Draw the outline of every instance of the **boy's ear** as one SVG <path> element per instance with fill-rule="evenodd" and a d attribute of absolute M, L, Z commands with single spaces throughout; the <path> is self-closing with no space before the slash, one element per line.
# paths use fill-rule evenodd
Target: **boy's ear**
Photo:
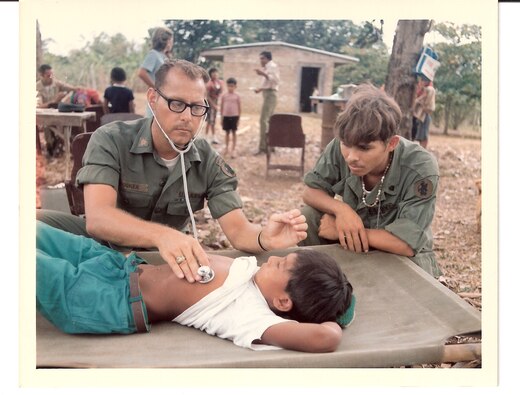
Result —
<path fill-rule="evenodd" d="M 391 137 L 388 144 L 389 151 L 393 151 L 397 146 L 399 144 L 400 138 L 398 135 L 395 135 Z"/>
<path fill-rule="evenodd" d="M 287 294 L 283 294 L 282 296 L 275 297 L 273 300 L 273 305 L 278 311 L 287 312 L 291 310 L 293 306 L 293 302 L 292 301 Z"/>

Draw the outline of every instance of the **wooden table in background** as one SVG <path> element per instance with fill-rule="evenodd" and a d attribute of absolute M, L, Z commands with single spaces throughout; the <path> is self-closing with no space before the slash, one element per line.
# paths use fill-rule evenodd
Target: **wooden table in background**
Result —
<path fill-rule="evenodd" d="M 60 112 L 56 109 L 44 109 L 36 108 L 36 124 L 44 126 L 55 126 L 57 129 L 57 133 L 64 139 L 65 145 L 66 164 L 65 173 L 65 179 L 69 179 L 70 175 L 70 147 L 71 129 L 75 126 L 83 128 L 83 131 L 86 131 L 86 126 L 87 120 L 96 120 L 96 112 Z"/>

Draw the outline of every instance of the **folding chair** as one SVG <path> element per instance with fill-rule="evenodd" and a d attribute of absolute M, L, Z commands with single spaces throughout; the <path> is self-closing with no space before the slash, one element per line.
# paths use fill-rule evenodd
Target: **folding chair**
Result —
<path fill-rule="evenodd" d="M 106 114 L 101 117 L 101 125 L 104 125 L 114 121 L 127 121 L 139 119 L 143 118 L 143 116 L 135 113 L 108 113 L 110 114 Z"/>
<path fill-rule="evenodd" d="M 296 114 L 286 113 L 276 113 L 270 117 L 268 130 L 266 135 L 267 147 L 267 151 L 266 158 L 267 162 L 266 177 L 267 177 L 270 169 L 293 170 L 299 171 L 303 177 L 304 172 L 305 144 L 305 135 L 302 129 L 302 117 Z M 271 147 L 301 148 L 301 159 L 299 165 L 291 164 L 287 164 L 271 163 Z"/>
<path fill-rule="evenodd" d="M 82 159 L 90 138 L 93 133 L 80 133 L 73 139 L 71 148 L 73 157 L 73 166 L 70 179 L 65 181 L 65 185 L 70 211 L 73 215 L 81 216 L 85 214 L 83 191 L 75 186 L 75 179 L 77 173 L 82 166 Z"/>

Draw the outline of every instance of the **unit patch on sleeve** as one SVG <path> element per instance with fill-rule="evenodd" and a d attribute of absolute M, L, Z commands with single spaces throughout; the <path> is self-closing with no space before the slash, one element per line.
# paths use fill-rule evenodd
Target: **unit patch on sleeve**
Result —
<path fill-rule="evenodd" d="M 229 166 L 221 156 L 218 156 L 217 160 L 216 158 L 216 165 L 219 166 L 223 173 L 230 177 L 234 177 L 237 175 L 236 174 L 233 169 Z"/>
<path fill-rule="evenodd" d="M 433 184 L 431 180 L 427 179 L 422 179 L 424 180 L 417 181 L 414 185 L 415 195 L 420 198 L 425 199 L 431 197 L 433 193 Z"/>

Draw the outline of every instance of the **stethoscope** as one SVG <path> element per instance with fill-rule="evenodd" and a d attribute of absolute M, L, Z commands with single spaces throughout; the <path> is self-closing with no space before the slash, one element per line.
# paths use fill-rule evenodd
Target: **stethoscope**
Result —
<path fill-rule="evenodd" d="M 188 144 L 183 147 L 177 146 L 168 136 L 162 127 L 157 118 L 149 102 L 147 100 L 147 104 L 152 114 L 154 119 L 165 138 L 168 142 L 172 149 L 180 155 L 183 182 L 183 186 L 186 204 L 189 212 L 192 228 L 193 235 L 196 240 L 198 240 L 198 232 L 196 227 L 194 215 L 190 203 L 186 175 L 186 171 L 184 158 L 184 154 L 188 152 L 192 147 L 196 139 L 202 130 L 205 121 L 207 117 L 207 112 L 204 116 L 204 119 L 200 123 L 197 131 Z M 202 283 L 206 283 L 210 281 L 214 278 L 214 271 L 208 266 L 200 266 L 197 273 L 203 278 L 198 282 Z"/>

